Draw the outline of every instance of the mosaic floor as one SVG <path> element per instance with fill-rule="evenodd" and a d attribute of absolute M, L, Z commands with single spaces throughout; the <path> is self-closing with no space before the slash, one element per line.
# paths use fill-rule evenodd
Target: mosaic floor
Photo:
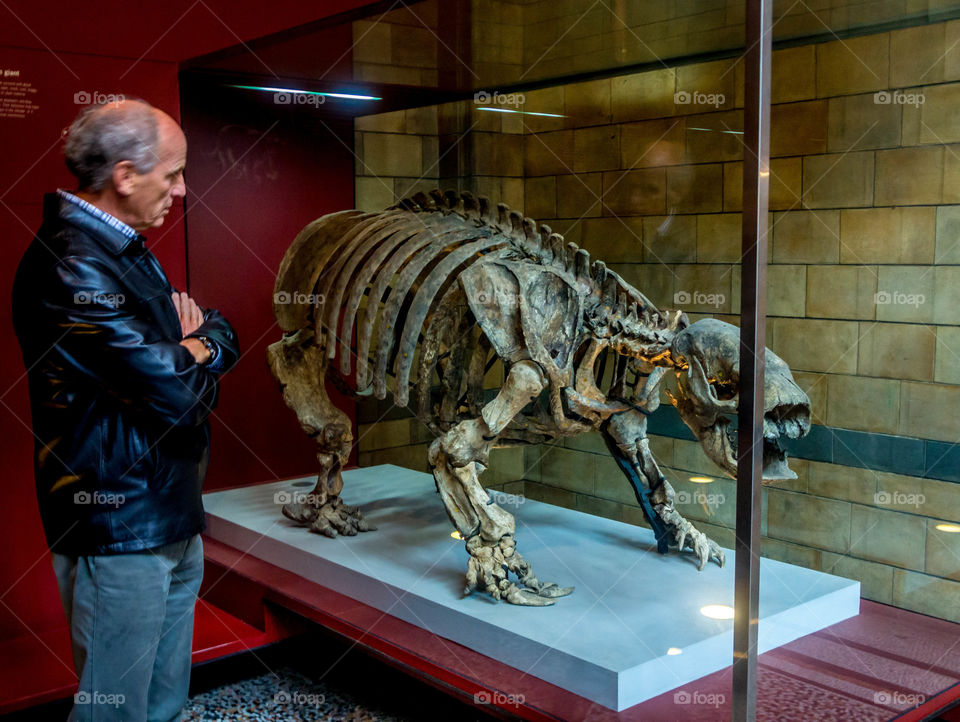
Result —
<path fill-rule="evenodd" d="M 342 640 L 320 633 L 308 633 L 294 639 L 252 652 L 194 668 L 191 679 L 191 694 L 180 722 L 422 722 L 426 720 L 456 720 L 460 722 L 488 722 L 493 719 L 483 712 L 358 651 Z"/>
<path fill-rule="evenodd" d="M 184 710 L 182 722 L 232 721 L 243 722 L 329 721 L 360 722 L 400 722 L 404 719 L 381 710 L 367 708 L 348 695 L 335 691 L 327 685 L 316 683 L 291 668 L 278 668 L 272 673 L 220 687 L 192 697 Z"/>

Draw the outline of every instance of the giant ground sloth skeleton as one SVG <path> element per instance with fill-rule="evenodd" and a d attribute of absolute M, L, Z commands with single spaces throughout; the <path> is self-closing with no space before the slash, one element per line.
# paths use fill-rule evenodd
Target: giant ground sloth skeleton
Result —
<path fill-rule="evenodd" d="M 480 589 L 514 604 L 545 605 L 573 590 L 540 581 L 515 547 L 515 518 L 495 504 L 478 480 L 493 447 L 540 443 L 597 429 L 632 487 L 663 554 L 672 546 L 694 550 L 701 570 L 711 558 L 723 566 L 724 552 L 675 510 L 673 490 L 649 451 L 646 416 L 659 406 L 661 385 L 670 371 L 678 378 L 671 401 L 710 459 L 731 476 L 736 476 L 736 438 L 729 425 L 738 405 L 739 333 L 735 327 L 711 318 L 691 324 L 682 312 L 658 310 L 645 296 L 582 249 L 501 204 L 493 209 L 484 197 L 435 191 L 407 199 L 380 213 L 353 210 L 330 214 L 306 226 L 287 251 L 277 276 L 274 310 L 285 337 L 268 348 L 269 365 L 306 433 L 316 440 L 321 473 L 309 499 L 284 505 L 283 514 L 319 533 L 352 535 L 370 528 L 358 509 L 343 504 L 341 471 L 353 444 L 350 419 L 327 397 L 326 379 L 352 394 L 385 398 L 389 389 L 398 405 L 407 407 L 436 435 L 427 452 L 440 496 L 468 551 L 467 590 Z M 766 349 L 764 480 L 794 478 L 778 439 L 802 437 L 810 428 L 809 401 L 782 360 Z M 506 380 L 489 401 L 482 386 L 487 370 L 502 362 Z"/>

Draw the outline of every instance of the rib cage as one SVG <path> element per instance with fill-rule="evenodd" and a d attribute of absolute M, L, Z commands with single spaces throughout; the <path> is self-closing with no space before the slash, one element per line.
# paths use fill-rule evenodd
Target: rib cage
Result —
<path fill-rule="evenodd" d="M 456 279 L 467 267 L 493 252 L 541 265 L 551 265 L 570 274 L 588 292 L 591 308 L 611 308 L 656 327 L 665 321 L 652 303 L 599 261 L 590 262 L 589 253 L 543 226 L 500 203 L 494 209 L 485 197 L 434 190 L 428 194 L 419 193 L 378 214 L 349 211 L 327 215 L 305 227 L 286 253 L 276 280 L 274 311 L 284 333 L 312 327 L 329 364 L 339 356 L 339 372 L 348 379 L 355 370 L 355 391 L 386 398 L 388 373 L 394 375 L 394 394 L 398 405 L 408 405 L 411 370 L 419 347 L 422 366 L 416 372 L 420 412 L 425 412 L 432 367 L 444 355 L 459 354 L 457 362 L 448 361 L 449 374 L 438 371 L 448 397 L 476 396 L 477 370 L 480 380 L 491 348 L 466 307 Z M 456 409 L 446 408 L 440 416 L 455 415 Z"/>

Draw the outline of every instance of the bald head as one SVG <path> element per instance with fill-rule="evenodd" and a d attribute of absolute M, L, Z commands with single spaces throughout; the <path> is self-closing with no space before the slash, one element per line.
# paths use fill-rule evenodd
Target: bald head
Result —
<path fill-rule="evenodd" d="M 95 205 L 116 216 L 138 230 L 161 225 L 174 197 L 182 197 L 184 193 L 182 172 L 186 161 L 186 141 L 180 127 L 169 115 L 140 100 L 125 100 L 121 102 L 88 107 L 82 111 L 70 128 L 65 149 L 67 166 L 77 178 L 80 195 Z"/>
<path fill-rule="evenodd" d="M 77 178 L 79 190 L 94 192 L 102 191 L 109 181 L 114 167 L 120 161 L 130 161 L 139 172 L 148 172 L 156 162 L 156 150 L 159 136 L 158 127 L 158 111 L 146 102 L 137 100 L 127 100 L 122 102 L 87 107 L 78 116 L 69 129 L 65 150 L 67 166 Z"/>

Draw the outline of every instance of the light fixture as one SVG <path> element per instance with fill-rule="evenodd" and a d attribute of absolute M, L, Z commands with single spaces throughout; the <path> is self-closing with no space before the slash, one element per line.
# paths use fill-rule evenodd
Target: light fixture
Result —
<path fill-rule="evenodd" d="M 700 609 L 701 614 L 709 618 L 721 620 L 734 619 L 734 608 L 728 605 L 714 604 L 712 605 L 706 605 Z"/>
<path fill-rule="evenodd" d="M 694 476 L 689 478 L 689 481 L 700 484 L 704 484 L 713 482 L 714 480 L 713 478 L 702 476 Z"/>
<path fill-rule="evenodd" d="M 279 93 L 288 93 L 300 95 L 309 95 L 344 99 L 359 100 L 381 100 L 382 98 L 377 96 L 343 93 L 311 91 L 299 89 L 262 86 L 234 85 L 227 85 L 229 87 Z"/>
<path fill-rule="evenodd" d="M 952 524 L 942 523 L 936 525 L 935 528 L 940 531 L 952 533 L 960 533 L 960 525 Z"/>
<path fill-rule="evenodd" d="M 453 538 L 458 540 L 462 540 L 463 538 L 459 531 L 455 530 L 449 535 Z"/>
<path fill-rule="evenodd" d="M 670 647 L 667 651 L 667 655 L 672 656 L 674 656 L 682 654 L 682 649 L 674 647 Z"/>
<path fill-rule="evenodd" d="M 483 106 L 476 109 L 482 111 L 508 113 L 537 116 L 561 118 L 566 117 L 566 115 L 539 112 L 515 110 L 502 108 L 489 107 Z"/>

